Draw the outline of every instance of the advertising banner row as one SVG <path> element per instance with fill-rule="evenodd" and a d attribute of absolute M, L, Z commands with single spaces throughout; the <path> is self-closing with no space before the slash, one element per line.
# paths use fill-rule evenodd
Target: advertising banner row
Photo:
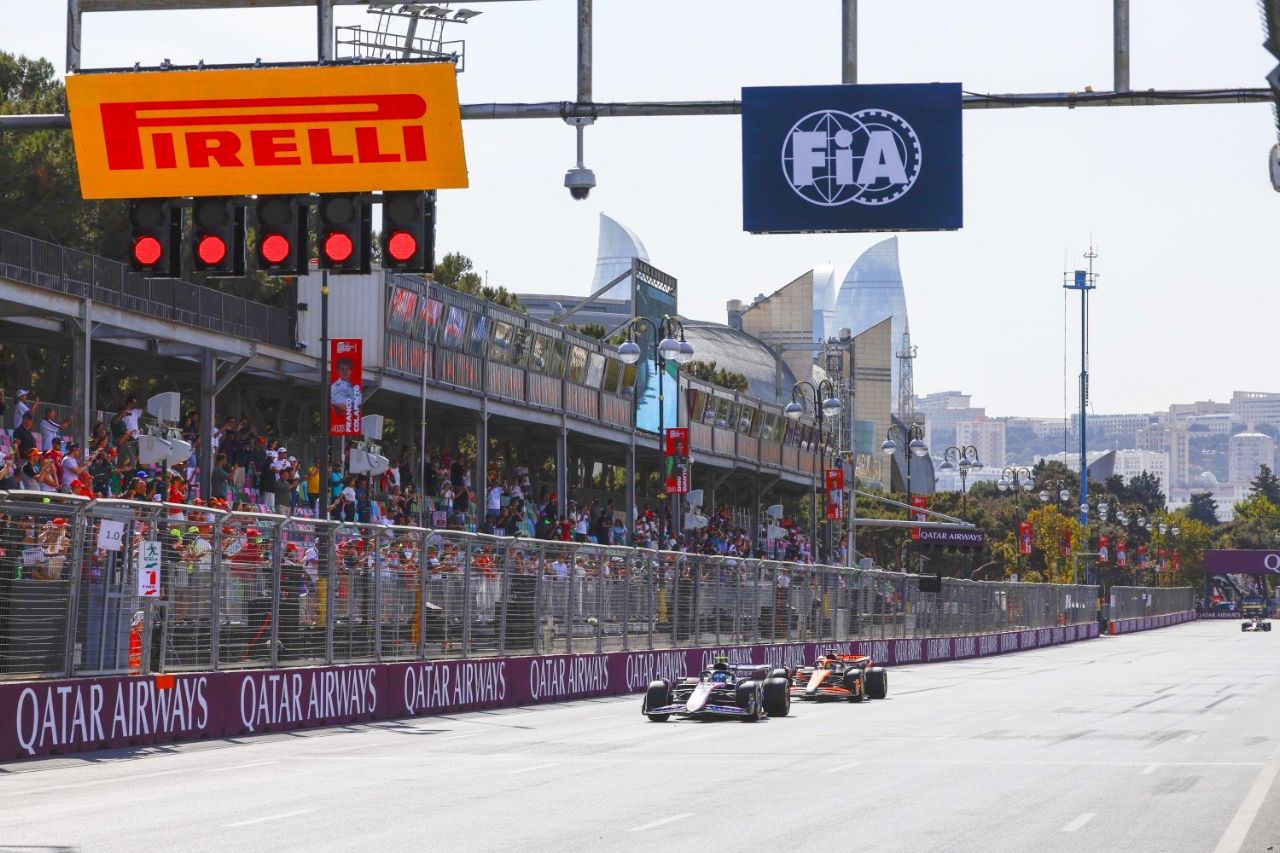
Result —
<path fill-rule="evenodd" d="M 722 653 L 734 661 L 796 667 L 810 662 L 830 644 L 803 643 L 532 657 L 519 657 L 289 669 L 99 678 L 0 684 L 0 761 L 189 740 L 241 736 L 261 733 L 635 693 L 643 690 L 652 679 L 697 674 Z M 977 658 L 1098 637 L 1097 623 L 1008 633 L 925 639 L 871 640 L 834 644 L 841 652 L 869 654 L 876 663 L 890 666 Z"/>
<path fill-rule="evenodd" d="M 1197 620 L 1197 614 L 1194 610 L 1184 612 L 1155 616 L 1138 617 L 1127 619 L 1113 620 L 1109 623 L 1110 627 L 1110 634 L 1115 635 L 1155 629 Z"/>

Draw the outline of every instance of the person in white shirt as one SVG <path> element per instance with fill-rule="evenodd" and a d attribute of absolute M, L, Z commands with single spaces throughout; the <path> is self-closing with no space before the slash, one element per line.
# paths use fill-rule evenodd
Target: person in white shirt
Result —
<path fill-rule="evenodd" d="M 69 492 L 72 485 L 79 477 L 83 462 L 83 456 L 81 446 L 73 442 L 68 448 L 67 454 L 62 460 L 61 486 L 63 491 Z"/>
<path fill-rule="evenodd" d="M 25 413 L 33 410 L 33 404 L 38 404 L 40 400 L 36 399 L 33 403 L 28 403 L 28 395 L 29 393 L 27 389 L 19 389 L 16 394 L 14 412 L 14 428 L 19 427 Z"/>
<path fill-rule="evenodd" d="M 361 418 L 361 387 L 351 381 L 354 366 L 351 358 L 343 357 L 336 360 L 335 367 L 339 378 L 331 384 L 330 397 L 330 405 L 337 413 L 340 421 L 352 429 L 357 428 Z"/>
<path fill-rule="evenodd" d="M 503 491 L 501 486 L 496 483 L 488 489 L 487 500 L 487 514 L 491 517 L 497 517 L 501 511 L 501 502 Z"/>

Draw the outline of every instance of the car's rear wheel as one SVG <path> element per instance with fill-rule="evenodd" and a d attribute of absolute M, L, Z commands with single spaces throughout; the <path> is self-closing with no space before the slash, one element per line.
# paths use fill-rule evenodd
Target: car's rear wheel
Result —
<path fill-rule="evenodd" d="M 864 684 L 867 695 L 873 699 L 884 699 L 887 695 L 888 684 L 887 671 L 881 667 L 870 667 L 864 673 Z"/>
<path fill-rule="evenodd" d="M 643 711 L 650 722 L 666 722 L 671 714 L 648 714 L 648 708 L 660 708 L 671 704 L 671 692 L 669 684 L 664 681 L 655 681 L 650 683 L 646 693 Z"/>
<path fill-rule="evenodd" d="M 1248 630 L 1248 624 L 1247 622 L 1243 622 L 1242 624 L 1241 622 L 1241 628 L 1242 632 L 1247 632 Z"/>
<path fill-rule="evenodd" d="M 790 679 L 790 673 L 786 668 L 781 667 L 775 668 L 769 673 L 769 678 L 775 678 Z"/>
<path fill-rule="evenodd" d="M 1268 632 L 1271 630 L 1271 623 L 1267 622 L 1262 624 L 1262 630 Z"/>
<path fill-rule="evenodd" d="M 772 717 L 784 717 L 789 714 L 791 701 L 790 692 L 790 681 L 784 677 L 771 677 L 763 684 L 763 705 L 765 713 Z"/>

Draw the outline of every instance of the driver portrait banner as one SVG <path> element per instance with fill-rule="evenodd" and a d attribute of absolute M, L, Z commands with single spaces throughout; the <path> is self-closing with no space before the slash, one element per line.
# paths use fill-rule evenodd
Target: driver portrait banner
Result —
<path fill-rule="evenodd" d="M 468 186 L 455 67 L 450 63 L 379 64 L 374 65 L 149 71 L 68 75 L 65 83 L 82 194 L 85 199 L 324 193 L 461 188 Z"/>
<path fill-rule="evenodd" d="M 329 435 L 334 436 L 362 436 L 362 339 L 332 339 L 330 346 Z"/>
<path fill-rule="evenodd" d="M 824 476 L 826 499 L 826 519 L 831 520 L 844 520 L 845 515 L 844 498 L 844 474 L 843 469 L 825 469 Z"/>

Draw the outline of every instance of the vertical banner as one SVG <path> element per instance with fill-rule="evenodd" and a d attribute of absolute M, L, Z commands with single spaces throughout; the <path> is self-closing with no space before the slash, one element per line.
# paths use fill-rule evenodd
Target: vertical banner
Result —
<path fill-rule="evenodd" d="M 1029 556 L 1032 552 L 1032 545 L 1033 525 L 1028 521 L 1021 521 L 1018 526 L 1018 534 L 1019 554 Z"/>
<path fill-rule="evenodd" d="M 1172 560 L 1171 567 L 1173 572 L 1178 572 L 1180 569 L 1180 555 L 1179 551 L 1175 549 L 1172 553 Z"/>
<path fill-rule="evenodd" d="M 1109 539 L 1105 536 L 1099 536 L 1098 556 L 1100 563 L 1106 565 L 1109 561 Z"/>
<path fill-rule="evenodd" d="M 333 436 L 360 436 L 362 432 L 361 416 L 362 402 L 362 339 L 332 339 L 330 343 L 330 383 L 329 434 Z"/>
<path fill-rule="evenodd" d="M 844 470 L 838 469 L 825 469 L 824 477 L 826 496 L 826 519 L 831 520 L 844 520 L 845 516 L 844 499 Z"/>
<path fill-rule="evenodd" d="M 927 508 L 929 504 L 928 495 L 912 495 L 910 501 L 912 507 Z M 926 514 L 918 512 L 912 511 L 911 516 L 913 521 L 923 521 L 927 518 Z M 911 530 L 911 538 L 918 541 L 920 538 L 920 528 L 914 527 Z"/>
<path fill-rule="evenodd" d="M 1116 564 L 1118 568 L 1124 568 L 1127 564 L 1127 543 L 1123 540 L 1118 540 L 1116 547 Z"/>
<path fill-rule="evenodd" d="M 1062 556 L 1065 558 L 1071 558 L 1073 539 L 1071 532 L 1067 532 L 1063 537 L 1062 542 Z"/>
<path fill-rule="evenodd" d="M 137 547 L 138 577 L 138 596 L 144 598 L 159 598 L 161 586 L 161 543 L 157 541 L 142 540 Z"/>
<path fill-rule="evenodd" d="M 664 466 L 666 491 L 670 494 L 686 494 L 690 491 L 688 428 L 667 428 L 665 432 L 665 462 Z"/>

